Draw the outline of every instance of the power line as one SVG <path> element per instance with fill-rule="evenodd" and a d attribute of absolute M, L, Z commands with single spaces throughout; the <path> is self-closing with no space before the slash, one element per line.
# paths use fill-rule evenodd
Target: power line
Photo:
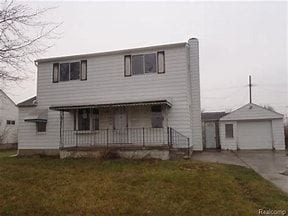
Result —
<path fill-rule="evenodd" d="M 219 97 L 211 97 L 207 96 L 209 97 L 203 96 L 203 98 L 212 99 L 218 99 L 225 100 L 231 98 L 233 96 L 235 96 L 235 94 L 240 92 L 240 89 L 242 92 L 242 88 L 238 88 L 237 90 L 232 92 L 231 94 L 231 91 L 228 95 Z"/>
<path fill-rule="evenodd" d="M 246 87 L 246 85 L 242 85 L 238 86 L 232 86 L 220 88 L 212 88 L 208 89 L 210 88 L 207 89 L 203 88 L 203 91 L 213 91 L 217 90 L 215 91 L 220 90 L 225 90 L 229 89 L 242 88 Z"/>
<path fill-rule="evenodd" d="M 255 86 L 259 86 L 257 85 L 264 86 L 282 86 L 280 85 L 284 86 L 287 86 L 287 83 L 269 83 L 271 84 L 265 83 L 256 83 Z"/>
<path fill-rule="evenodd" d="M 261 90 L 273 92 L 277 93 L 286 94 L 287 94 L 287 91 L 283 92 L 285 91 L 280 91 L 272 89 L 269 89 L 261 87 L 262 88 L 258 88 Z"/>

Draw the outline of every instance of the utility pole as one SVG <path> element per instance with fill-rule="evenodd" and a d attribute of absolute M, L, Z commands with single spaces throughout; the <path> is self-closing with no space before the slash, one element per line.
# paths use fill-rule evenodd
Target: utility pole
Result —
<path fill-rule="evenodd" d="M 251 75 L 249 75 L 249 103 L 252 103 L 252 88 L 251 79 Z"/>

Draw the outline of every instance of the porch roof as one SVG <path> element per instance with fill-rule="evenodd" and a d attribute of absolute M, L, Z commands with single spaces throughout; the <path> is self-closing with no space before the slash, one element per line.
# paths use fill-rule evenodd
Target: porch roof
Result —
<path fill-rule="evenodd" d="M 126 102 L 108 103 L 90 104 L 78 104 L 64 105 L 60 105 L 50 106 L 51 111 L 52 110 L 61 111 L 67 111 L 76 109 L 93 108 L 100 108 L 117 107 L 134 106 L 153 105 L 165 105 L 168 107 L 172 107 L 172 103 L 168 100 L 166 99 L 160 100 L 154 100 L 140 101 Z"/>

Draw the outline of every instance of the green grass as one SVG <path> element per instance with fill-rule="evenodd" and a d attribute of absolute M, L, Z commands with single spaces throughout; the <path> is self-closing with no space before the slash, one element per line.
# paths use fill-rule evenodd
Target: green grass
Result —
<path fill-rule="evenodd" d="M 258 208 L 283 209 L 288 210 L 288 196 L 258 175 L 252 170 L 243 167 L 191 161 L 143 161 L 109 160 L 104 161 L 83 159 L 67 160 L 62 160 L 54 158 L 42 158 L 38 157 L 26 158 L 8 157 L 15 152 L 0 151 L 0 215 L 108 215 L 185 215 L 258 215 Z"/>

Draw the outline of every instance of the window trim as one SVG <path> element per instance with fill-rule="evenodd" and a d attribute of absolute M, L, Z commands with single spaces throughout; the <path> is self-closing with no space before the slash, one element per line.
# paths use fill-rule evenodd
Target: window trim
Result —
<path fill-rule="evenodd" d="M 87 75 L 88 69 L 87 65 L 88 67 L 87 60 L 81 60 L 80 63 L 80 81 L 84 81 L 87 80 Z M 82 67 L 82 63 L 85 63 L 86 65 L 86 72 L 84 80 L 82 74 L 83 72 Z"/>
<path fill-rule="evenodd" d="M 158 51 L 157 54 L 157 73 L 160 74 L 164 74 L 165 72 L 165 52 L 163 51 Z M 163 70 L 161 73 L 159 70 L 159 64 L 158 57 L 159 59 L 159 54 L 163 54 Z"/>
<path fill-rule="evenodd" d="M 131 77 L 132 75 L 132 59 L 131 55 L 125 55 L 124 58 L 124 77 Z M 127 57 L 130 61 L 130 69 L 129 74 L 127 74 L 126 61 Z"/>
<path fill-rule="evenodd" d="M 52 76 L 52 82 L 54 83 L 58 83 L 59 81 L 60 75 L 59 77 L 60 72 L 59 74 L 60 68 L 60 64 L 58 63 L 53 63 Z M 54 77 L 55 79 L 54 74 L 54 72 L 55 74 L 54 69 L 56 66 L 58 69 L 56 79 L 55 81 Z"/>
<path fill-rule="evenodd" d="M 230 139 L 228 138 L 233 139 L 234 137 L 234 125 L 230 123 L 229 124 L 225 124 L 225 138 L 227 138 Z M 231 134 L 228 133 L 228 126 L 231 126 L 232 128 Z"/>

